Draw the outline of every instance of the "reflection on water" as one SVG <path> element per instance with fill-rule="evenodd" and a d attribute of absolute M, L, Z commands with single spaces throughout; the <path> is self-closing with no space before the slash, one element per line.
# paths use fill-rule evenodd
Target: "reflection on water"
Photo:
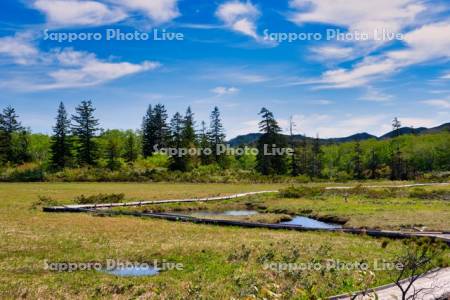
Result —
<path fill-rule="evenodd" d="M 220 215 L 227 216 L 249 216 L 258 214 L 258 212 L 253 210 L 226 210 L 228 211 L 223 211 L 219 212 L 215 211 L 202 211 L 190 212 L 189 215 L 208 216 L 222 216 Z"/>
<path fill-rule="evenodd" d="M 294 225 L 299 225 L 303 227 L 309 228 L 326 229 L 332 229 L 339 228 L 343 227 L 341 225 L 322 222 L 317 220 L 302 216 L 297 216 L 292 219 L 292 220 L 284 222 L 279 223 L 281 224 Z"/>
<path fill-rule="evenodd" d="M 137 267 L 130 267 L 116 268 L 112 270 L 106 270 L 103 272 L 113 275 L 121 277 L 130 277 L 149 276 L 154 276 L 158 274 L 159 274 L 159 270 L 156 268 L 148 266 L 149 267 L 141 267 L 135 266 Z"/>

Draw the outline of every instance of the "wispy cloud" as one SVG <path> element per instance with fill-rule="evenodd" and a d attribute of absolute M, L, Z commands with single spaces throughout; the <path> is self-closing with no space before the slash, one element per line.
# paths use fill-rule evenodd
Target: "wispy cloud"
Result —
<path fill-rule="evenodd" d="M 77 51 L 70 48 L 62 49 L 53 49 L 48 52 L 41 52 L 35 48 L 23 48 L 22 54 L 18 57 L 18 53 L 12 54 L 7 51 L 1 51 L 1 41 L 0 44 L 0 54 L 12 55 L 26 72 L 26 77 L 8 78 L 3 80 L 3 87 L 12 88 L 19 90 L 31 91 L 48 90 L 70 88 L 77 88 L 97 85 L 129 75 L 141 72 L 153 70 L 160 66 L 159 62 L 146 61 L 136 64 L 125 62 L 105 60 L 100 59 L 93 53 Z"/>
<path fill-rule="evenodd" d="M 98 26 L 120 22 L 132 17 L 135 12 L 139 13 L 145 17 L 152 25 L 168 22 L 174 19 L 180 15 L 177 5 L 177 0 L 154 0 L 150 1 L 142 0 L 129 0 L 125 1 L 113 0 L 100 0 L 96 1 L 92 0 L 36 0 L 32 2 L 32 7 L 42 12 L 46 17 L 48 26 L 53 27 L 57 27 Z"/>
<path fill-rule="evenodd" d="M 450 109 L 450 100 L 446 99 L 431 99 L 427 100 L 424 100 L 420 102 L 422 103 L 439 108 L 444 109 Z"/>
<path fill-rule="evenodd" d="M 96 26 L 115 23 L 125 19 L 127 15 L 121 8 L 114 8 L 100 2 L 94 1 L 66 0 L 38 0 L 33 2 L 33 7 L 46 15 L 48 26 L 57 27 L 82 26 Z"/>
<path fill-rule="evenodd" d="M 258 35 L 257 30 L 256 22 L 261 14 L 258 8 L 249 1 L 245 2 L 235 0 L 233 1 L 229 1 L 222 4 L 217 8 L 216 13 L 217 18 L 223 22 L 227 28 L 234 31 L 251 37 L 257 41 L 265 43 L 270 43 L 270 41 L 265 41 L 262 37 Z"/>
<path fill-rule="evenodd" d="M 30 33 L 23 32 L 25 33 L 20 33 L 13 36 L 9 36 L 0 38 L 0 55 L 5 56 L 12 59 L 14 63 L 22 65 L 28 65 L 34 63 L 38 57 L 39 51 L 35 46 L 30 39 Z"/>
<path fill-rule="evenodd" d="M 378 102 L 387 102 L 392 100 L 393 98 L 393 96 L 389 94 L 387 94 L 377 89 L 370 86 L 369 86 L 365 94 L 359 98 L 360 100 Z"/>
<path fill-rule="evenodd" d="M 366 57 L 363 61 L 356 64 L 350 69 L 343 68 L 326 71 L 320 79 L 311 81 L 310 83 L 318 84 L 323 88 L 346 88 L 366 85 L 372 81 L 410 66 L 432 60 L 443 59 L 449 58 L 450 38 L 448 34 L 450 31 L 450 23 L 446 22 L 441 22 L 423 26 L 406 34 L 404 42 L 406 46 L 400 50 L 393 50 L 379 55 Z"/>
<path fill-rule="evenodd" d="M 211 90 L 211 92 L 212 92 L 218 96 L 228 95 L 237 93 L 238 91 L 239 93 L 239 89 L 235 87 L 230 87 L 218 86 Z"/>

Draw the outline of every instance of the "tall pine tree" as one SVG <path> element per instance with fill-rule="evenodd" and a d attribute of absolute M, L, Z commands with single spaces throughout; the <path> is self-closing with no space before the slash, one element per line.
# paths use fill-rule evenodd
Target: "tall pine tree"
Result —
<path fill-rule="evenodd" d="M 219 151 L 219 147 L 224 144 L 225 140 L 225 135 L 220 115 L 220 111 L 216 105 L 211 113 L 210 118 L 210 127 L 208 135 L 209 137 L 209 142 L 213 155 L 214 161 L 220 164 L 223 159 L 223 155 Z"/>
<path fill-rule="evenodd" d="M 61 102 L 58 109 L 56 120 L 56 124 L 53 128 L 54 133 L 52 137 L 51 148 L 51 163 L 53 167 L 57 169 L 61 169 L 66 167 L 71 164 L 72 158 L 72 151 L 71 153 L 72 146 L 70 134 L 70 121 L 67 114 L 64 104 Z"/>
<path fill-rule="evenodd" d="M 320 177 L 322 172 L 322 158 L 323 150 L 322 152 L 319 136 L 317 135 L 313 142 L 312 148 L 311 171 L 310 176 L 316 178 Z"/>
<path fill-rule="evenodd" d="M 359 140 L 358 139 L 355 143 L 354 151 L 353 164 L 353 173 L 357 180 L 358 179 L 363 179 L 363 173 L 362 156 L 363 152 L 362 151 L 361 144 Z"/>
<path fill-rule="evenodd" d="M 182 151 L 185 147 L 183 136 L 183 132 L 184 120 L 181 114 L 177 112 L 173 117 L 170 122 L 170 147 L 175 149 L 178 151 Z M 170 157 L 170 163 L 169 168 L 172 170 L 187 171 L 187 167 L 184 155 L 177 155 L 181 153 L 177 153 Z"/>
<path fill-rule="evenodd" d="M 18 120 L 18 116 L 16 113 L 14 108 L 10 106 L 7 106 L 0 115 L 0 162 L 9 162 L 16 163 L 16 154 L 14 150 L 13 139 L 13 135 L 24 130 L 21 124 Z"/>
<path fill-rule="evenodd" d="M 76 109 L 76 114 L 71 116 L 74 123 L 72 126 L 72 131 L 77 140 L 76 148 L 78 161 L 80 165 L 94 165 L 96 161 L 97 147 L 94 138 L 98 130 L 99 122 L 94 116 L 95 109 L 93 106 L 91 101 L 82 101 L 80 105 Z"/>
<path fill-rule="evenodd" d="M 262 119 L 259 124 L 260 130 L 263 134 L 258 141 L 257 146 L 258 151 L 257 160 L 257 170 L 265 175 L 284 174 L 287 172 L 286 154 L 284 151 L 287 147 L 287 143 L 284 137 L 280 134 L 281 130 L 271 111 L 263 107 L 259 114 L 261 115 Z M 282 153 L 277 152 L 282 150 Z"/>
<path fill-rule="evenodd" d="M 169 130 L 167 122 L 168 115 L 165 106 L 162 104 L 157 104 L 153 110 L 153 116 L 150 122 L 150 126 L 153 133 L 151 136 L 152 138 L 151 143 L 158 146 L 158 148 L 163 148 L 167 146 L 168 137 L 169 133 Z"/>
<path fill-rule="evenodd" d="M 211 147 L 208 133 L 206 127 L 206 123 L 202 120 L 201 125 L 200 133 L 198 137 L 198 143 L 201 150 L 200 157 L 200 161 L 202 165 L 208 165 L 211 161 L 211 155 L 208 155 L 208 153 L 206 149 L 210 149 Z"/>
<path fill-rule="evenodd" d="M 154 130 L 153 126 L 154 118 L 153 110 L 151 105 L 149 105 L 146 113 L 144 117 L 143 116 L 142 129 L 142 154 L 144 158 L 146 158 L 152 155 L 154 151 L 153 146 L 154 148 Z"/>
<path fill-rule="evenodd" d="M 138 145 L 135 133 L 131 130 L 127 130 L 126 134 L 126 138 L 124 148 L 124 152 L 123 156 L 126 162 L 130 164 L 134 162 L 138 157 Z"/>

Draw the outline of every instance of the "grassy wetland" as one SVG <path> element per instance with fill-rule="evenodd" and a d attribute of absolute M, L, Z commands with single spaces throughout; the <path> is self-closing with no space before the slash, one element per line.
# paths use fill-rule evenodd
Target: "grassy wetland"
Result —
<path fill-rule="evenodd" d="M 29 183 L 25 184 L 0 184 L 0 298 L 109 298 L 126 299 L 133 298 L 150 299 L 154 298 L 175 299 L 253 298 L 280 299 L 315 299 L 392 282 L 394 274 L 375 265 L 383 261 L 391 262 L 409 247 L 399 240 L 376 239 L 362 235 L 321 232 L 301 232 L 202 225 L 132 217 L 102 217 L 86 214 L 54 214 L 41 212 L 42 199 L 51 199 L 55 203 L 72 203 L 77 196 L 104 193 L 125 193 L 125 201 L 132 200 L 170 199 L 224 195 L 240 192 L 289 188 L 285 185 L 207 184 L 144 184 L 122 183 Z M 289 195 L 270 194 L 220 202 L 193 204 L 175 204 L 159 206 L 160 210 L 168 211 L 190 209 L 222 210 L 253 207 L 258 210 L 281 214 L 297 214 L 308 211 L 307 215 L 324 213 L 347 217 L 356 226 L 369 226 L 374 219 L 353 217 L 372 209 L 382 216 L 383 210 L 400 212 L 400 207 L 421 206 L 419 214 L 428 212 L 438 219 L 437 211 L 442 210 L 442 218 L 449 213 L 448 200 L 414 199 L 408 197 L 379 199 L 349 195 L 345 203 L 340 195 L 333 196 Z M 146 262 L 157 260 L 182 263 L 182 270 L 167 270 L 154 277 L 119 277 L 96 271 L 55 272 L 44 268 L 45 262 L 103 262 L 109 259 Z M 280 270 L 271 268 L 269 264 L 297 264 L 302 266 L 314 263 L 325 264 L 331 260 L 336 266 L 318 270 L 310 269 Z M 371 272 L 355 268 L 350 270 L 336 267 L 339 263 L 364 263 L 369 264 Z M 445 266 L 449 261 L 449 253 L 447 249 L 438 263 Z M 413 224 L 407 219 L 398 220 L 388 225 L 394 227 L 398 224 Z M 426 187 L 424 191 L 449 190 L 445 187 Z M 420 198 L 425 192 L 419 190 Z M 347 213 L 353 206 L 352 214 Z"/>

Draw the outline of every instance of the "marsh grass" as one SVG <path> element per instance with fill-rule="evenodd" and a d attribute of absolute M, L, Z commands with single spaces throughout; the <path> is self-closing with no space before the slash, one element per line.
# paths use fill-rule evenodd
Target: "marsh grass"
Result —
<path fill-rule="evenodd" d="M 188 198 L 229 194 L 238 192 L 275 189 L 281 187 L 276 185 L 174 184 L 71 184 L 30 183 L 26 184 L 0 184 L 0 299 L 14 298 L 117 299 L 206 299 L 243 298 L 247 297 L 274 299 L 317 299 L 359 288 L 359 271 L 341 271 L 337 270 L 290 272 L 275 272 L 264 268 L 264 262 L 322 262 L 331 258 L 346 262 L 366 260 L 371 264 L 374 259 L 392 259 L 405 249 L 405 244 L 395 240 L 374 239 L 363 235 L 317 232 L 297 232 L 281 230 L 249 229 L 181 223 L 131 217 L 97 217 L 87 214 L 60 214 L 44 213 L 38 209 L 30 209 L 31 204 L 36 201 L 38 195 L 44 195 L 65 205 L 79 195 L 95 195 L 99 193 L 124 193 L 127 200 Z M 107 259 L 115 259 L 141 262 L 159 260 L 182 263 L 184 267 L 182 271 L 166 271 L 155 277 L 117 277 L 94 271 L 63 272 L 59 273 L 43 269 L 45 259 L 51 262 L 101 262 Z M 238 205 L 245 205 L 246 201 L 267 205 L 268 209 L 277 202 L 292 201 L 293 208 L 298 209 L 298 199 L 277 199 L 271 195 L 260 198 L 247 199 Z M 389 271 L 375 271 L 374 285 L 386 284 L 393 279 Z"/>

